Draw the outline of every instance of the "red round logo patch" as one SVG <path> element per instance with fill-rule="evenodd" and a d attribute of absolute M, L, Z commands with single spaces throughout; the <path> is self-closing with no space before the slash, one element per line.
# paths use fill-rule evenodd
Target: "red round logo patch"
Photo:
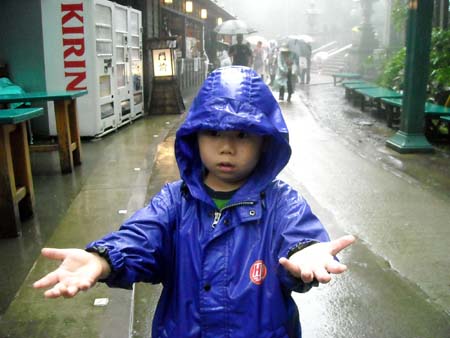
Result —
<path fill-rule="evenodd" d="M 267 269 L 263 261 L 261 260 L 257 260 L 251 265 L 249 276 L 251 280 L 254 284 L 258 285 L 262 284 L 263 280 L 266 278 L 267 274 Z"/>

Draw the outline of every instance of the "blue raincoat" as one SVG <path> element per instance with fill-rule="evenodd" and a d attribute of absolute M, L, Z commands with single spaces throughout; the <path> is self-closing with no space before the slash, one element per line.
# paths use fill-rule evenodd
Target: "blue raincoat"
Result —
<path fill-rule="evenodd" d="M 307 243 L 329 240 L 328 235 L 303 198 L 288 184 L 275 179 L 289 159 L 291 151 L 288 141 L 288 132 L 279 107 L 272 94 L 257 73 L 246 67 L 231 66 L 214 71 L 206 80 L 193 103 L 186 119 L 177 132 L 175 144 L 175 152 L 182 180 L 165 185 L 146 207 L 138 211 L 115 232 L 88 245 L 106 248 L 113 271 L 105 281 L 110 286 L 129 288 L 135 282 L 163 283 L 163 289 L 153 321 L 152 337 L 253 338 L 301 337 L 298 310 L 291 296 L 291 291 L 305 292 L 311 287 L 292 277 L 278 262 L 279 257 L 285 257 Z M 200 160 L 196 136 L 199 130 L 241 130 L 266 136 L 268 140 L 258 165 L 248 180 L 233 196 L 226 207 L 219 211 L 203 186 L 204 169 Z"/>

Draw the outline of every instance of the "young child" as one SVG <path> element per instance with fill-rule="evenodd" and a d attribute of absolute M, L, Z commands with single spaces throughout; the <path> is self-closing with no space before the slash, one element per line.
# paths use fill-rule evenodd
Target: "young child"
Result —
<path fill-rule="evenodd" d="M 259 75 L 248 67 L 232 66 L 214 71 L 206 80 L 193 103 L 186 119 L 177 132 L 175 144 L 175 153 L 181 177 L 180 181 L 166 184 L 145 208 L 138 211 L 116 231 L 88 245 L 86 249 L 42 249 L 45 257 L 62 261 L 60 267 L 34 283 L 35 288 L 51 288 L 44 293 L 47 298 L 71 297 L 101 281 L 113 287 L 130 288 L 134 282 L 163 283 L 163 289 L 153 321 L 152 337 L 246 337 L 302 337 L 297 307 L 291 296 L 291 291 L 304 292 L 317 284 L 330 282 L 331 275 L 346 271 L 346 266 L 333 259 L 335 255 L 354 241 L 354 237 L 349 235 L 330 242 L 326 231 L 299 193 L 276 177 L 288 162 L 291 152 L 288 140 L 288 131 L 277 102 Z"/>

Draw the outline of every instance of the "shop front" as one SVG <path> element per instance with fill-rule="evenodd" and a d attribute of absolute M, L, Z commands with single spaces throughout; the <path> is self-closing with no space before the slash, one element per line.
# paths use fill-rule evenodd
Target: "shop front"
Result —
<path fill-rule="evenodd" d="M 161 0 L 161 27 L 160 36 L 162 39 L 167 38 L 175 38 L 177 42 L 177 46 L 175 51 L 177 76 L 181 90 L 196 88 L 201 85 L 210 70 L 215 68 L 217 56 L 217 34 L 213 31 L 217 24 L 225 20 L 234 18 L 215 2 L 207 0 L 198 0 L 194 1 L 184 0 Z"/>

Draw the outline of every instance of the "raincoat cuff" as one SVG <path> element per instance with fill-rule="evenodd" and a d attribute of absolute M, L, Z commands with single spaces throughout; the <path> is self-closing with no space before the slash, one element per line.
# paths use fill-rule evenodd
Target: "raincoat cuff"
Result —
<path fill-rule="evenodd" d="M 118 249 L 112 248 L 107 245 L 102 245 L 101 243 L 93 242 L 87 246 L 85 250 L 89 252 L 96 252 L 106 260 L 110 266 L 111 270 L 110 274 L 105 278 L 98 281 L 103 282 L 112 287 L 117 287 L 117 277 L 120 272 L 124 266 L 124 259 L 122 254 Z M 131 285 L 121 285 L 118 287 L 127 288 L 131 288 Z"/>
<path fill-rule="evenodd" d="M 287 258 L 289 259 L 292 255 L 299 251 L 300 251 L 305 248 L 314 244 L 316 244 L 320 242 L 315 240 L 311 240 L 309 241 L 305 241 L 301 242 L 290 248 L 287 254 Z"/>

